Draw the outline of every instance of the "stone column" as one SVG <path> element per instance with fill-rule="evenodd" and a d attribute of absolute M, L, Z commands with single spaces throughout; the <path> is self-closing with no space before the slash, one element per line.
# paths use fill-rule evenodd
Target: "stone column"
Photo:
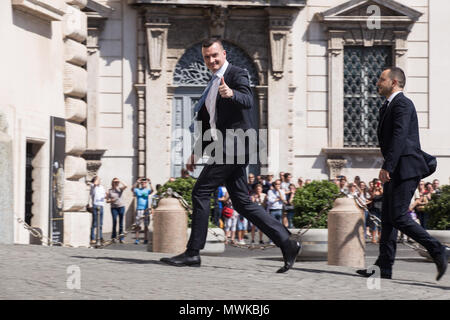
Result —
<path fill-rule="evenodd" d="M 329 112 L 328 119 L 328 147 L 342 148 L 344 143 L 343 129 L 344 127 L 344 116 L 343 112 L 344 90 L 343 86 L 344 82 L 344 42 L 343 37 L 346 31 L 333 30 L 329 30 L 328 51 L 328 102 L 328 108 Z"/>
<path fill-rule="evenodd" d="M 146 9 L 144 16 L 144 23 L 147 47 L 147 62 L 148 72 L 146 76 L 145 96 L 141 94 L 141 99 L 145 99 L 145 137 L 151 137 L 151 139 L 145 139 L 145 171 L 146 176 L 151 176 L 153 183 L 163 183 L 170 177 L 170 171 L 171 125 L 171 114 L 172 106 L 168 104 L 167 93 L 167 85 L 169 81 L 166 70 L 167 42 L 167 37 L 169 29 L 169 15 L 166 8 L 162 7 L 152 7 Z M 143 133 L 140 131 L 141 138 Z M 140 150 L 140 159 L 142 158 Z"/>
<path fill-rule="evenodd" d="M 269 22 L 270 64 L 268 82 L 268 104 L 267 125 L 269 133 L 269 171 L 292 171 L 292 166 L 288 164 L 294 162 L 289 159 L 293 149 L 288 137 L 292 136 L 293 118 L 289 119 L 293 109 L 292 105 L 293 101 L 292 71 L 292 62 L 291 41 L 290 36 L 293 18 L 290 10 L 286 10 L 273 8 L 267 8 Z"/>
<path fill-rule="evenodd" d="M 105 24 L 106 18 L 94 12 L 87 12 L 88 30 L 86 45 L 88 54 L 87 59 L 87 76 L 88 90 L 86 99 L 87 101 L 87 117 L 86 121 L 87 131 L 86 149 L 82 156 L 86 161 L 87 170 L 86 181 L 90 181 L 93 177 L 97 175 L 98 171 L 101 166 L 101 158 L 106 150 L 100 146 L 99 113 L 99 90 L 98 86 L 99 76 L 99 61 L 100 57 L 99 36 L 103 29 Z"/>
<path fill-rule="evenodd" d="M 87 134 L 86 127 L 82 124 L 86 119 L 86 112 L 87 108 L 85 100 L 88 89 L 87 72 L 85 68 L 87 61 L 87 50 L 84 43 L 87 37 L 87 15 L 80 10 L 86 5 L 87 1 L 81 0 L 67 0 L 68 5 L 63 24 L 63 30 L 65 49 L 64 82 L 64 88 L 66 111 L 66 150 L 65 167 L 66 177 L 64 188 L 64 243 L 73 244 L 78 234 L 73 234 L 74 230 L 85 235 L 85 229 L 89 224 L 87 214 L 80 215 L 79 211 L 84 211 L 88 200 L 88 195 L 84 181 L 86 174 L 86 161 L 80 157 L 86 149 L 86 140 Z M 81 241 L 77 241 L 77 245 L 88 245 L 89 237 Z"/>
<path fill-rule="evenodd" d="M 269 169 L 268 168 L 267 158 L 268 156 L 268 150 L 267 119 L 267 94 L 268 90 L 267 86 L 255 86 L 255 92 L 256 92 L 259 109 L 259 120 L 258 118 L 259 126 L 259 160 L 261 163 L 260 170 L 263 175 L 267 174 Z"/>
<path fill-rule="evenodd" d="M 144 19 L 142 16 L 137 19 L 138 46 L 137 63 L 137 83 L 134 85 L 137 93 L 137 123 L 136 127 L 138 152 L 137 153 L 137 176 L 140 178 L 146 176 L 146 29 L 144 23 Z M 145 12 L 140 14 L 145 14 Z"/>
<path fill-rule="evenodd" d="M 2 178 L 2 183 L 0 183 L 0 244 L 14 244 L 14 215 L 13 198 L 14 200 L 13 191 L 13 155 L 12 138 L 7 133 L 7 124 L 5 115 L 0 112 L 0 175 Z"/>
<path fill-rule="evenodd" d="M 99 95 L 98 90 L 99 68 L 99 44 L 98 46 L 99 35 L 104 26 L 104 19 L 98 18 L 91 13 L 88 13 L 88 27 L 87 48 L 88 56 L 87 60 L 88 82 L 88 86 L 87 103 L 88 107 L 87 120 L 87 149 L 94 150 L 98 149 L 99 139 L 99 127 L 98 122 L 99 108 L 98 103 Z"/>

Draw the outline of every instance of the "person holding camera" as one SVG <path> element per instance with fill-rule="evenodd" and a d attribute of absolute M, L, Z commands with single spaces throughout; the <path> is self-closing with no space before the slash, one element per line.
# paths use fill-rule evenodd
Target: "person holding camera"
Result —
<path fill-rule="evenodd" d="M 152 212 L 151 201 L 150 201 L 153 190 L 150 179 L 144 178 L 139 178 L 133 186 L 132 190 L 133 194 L 137 201 L 136 212 L 135 227 L 136 225 L 136 236 L 135 245 L 139 244 L 139 233 L 141 229 L 141 224 L 144 223 L 144 244 L 148 244 L 148 228 L 150 221 L 150 215 Z"/>
<path fill-rule="evenodd" d="M 125 210 L 125 205 L 122 199 L 123 192 L 128 186 L 122 182 L 118 178 L 114 178 L 111 183 L 111 188 L 107 191 L 106 196 L 106 200 L 110 205 L 113 223 L 112 238 L 113 243 L 116 239 L 117 233 L 117 218 L 119 218 L 119 242 L 123 244 L 123 236 L 124 238 L 123 229 L 123 221 Z"/>
<path fill-rule="evenodd" d="M 282 180 L 278 179 L 273 183 L 273 189 L 269 190 L 267 196 L 267 203 L 270 214 L 281 223 L 282 221 L 283 206 L 287 203 L 286 198 L 285 192 L 284 191 L 281 187 L 281 181 Z"/>

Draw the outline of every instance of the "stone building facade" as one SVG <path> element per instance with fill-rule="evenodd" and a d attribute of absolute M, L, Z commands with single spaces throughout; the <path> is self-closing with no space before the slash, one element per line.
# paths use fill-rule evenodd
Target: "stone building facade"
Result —
<path fill-rule="evenodd" d="M 0 81 L 2 88 L 0 115 L 6 126 L 5 133 L 12 139 L 12 165 L 13 175 L 11 192 L 3 197 L 13 197 L 12 209 L 1 213 L 9 218 L 10 224 L 2 225 L 2 233 L 12 231 L 13 238 L 4 242 L 27 243 L 41 243 L 23 228 L 23 221 L 35 228 L 46 238 L 63 240 L 66 244 L 79 245 L 87 245 L 90 225 L 90 216 L 86 214 L 86 206 L 88 199 L 86 180 L 87 169 L 86 161 L 82 156 L 87 150 L 87 113 L 88 74 L 87 70 L 88 54 L 86 43 L 88 35 L 88 12 L 94 12 L 98 16 L 107 16 L 112 10 L 108 7 L 91 0 L 12 0 L 1 2 L 1 38 L 5 43 L 9 43 L 9 49 L 2 52 L 1 56 L 3 72 Z M 59 119 L 58 125 L 59 134 L 63 139 L 64 143 L 56 148 L 51 126 L 51 118 Z M 54 161 L 55 147 L 62 156 L 60 161 Z M 53 215 L 54 200 L 58 211 Z"/>
<path fill-rule="evenodd" d="M 365 182 L 377 176 L 382 162 L 376 139 L 377 112 L 381 101 L 374 88 L 381 69 L 389 65 L 401 66 L 407 74 L 406 93 L 415 103 L 419 118 L 423 150 L 438 157 L 438 170 L 430 179 L 439 178 L 442 184 L 450 183 L 450 145 L 447 138 L 450 112 L 445 103 L 447 76 L 450 72 L 450 40 L 443 27 L 450 12 L 450 2 L 437 0 L 190 0 L 66 0 L 9 0 L 3 1 L 1 31 L 7 42 L 16 43 L 14 51 L 4 51 L 0 54 L 9 76 L 0 78 L 3 88 L 1 109 L 9 124 L 8 132 L 14 142 L 14 209 L 23 218 L 25 182 L 26 141 L 32 141 L 42 146 L 32 160 L 39 164 L 33 173 L 42 180 L 34 205 L 43 213 L 32 221 L 35 226 L 48 231 L 48 176 L 48 116 L 65 118 L 67 135 L 65 162 L 64 207 L 67 230 L 66 240 L 76 244 L 76 237 L 87 238 L 70 228 L 71 223 L 80 230 L 88 229 L 89 215 L 83 213 L 87 195 L 85 181 L 98 174 L 106 188 L 115 176 L 130 186 L 140 177 L 150 177 L 154 186 L 178 175 L 190 151 L 190 138 L 177 133 L 189 127 L 193 107 L 210 77 L 201 59 L 200 42 L 210 36 L 222 36 L 231 63 L 241 66 L 248 71 L 256 105 L 254 117 L 262 133 L 267 135 L 267 163 L 249 168 L 255 172 L 291 172 L 294 178 L 327 179 L 342 174 L 352 178 L 358 174 Z M 127 220 L 131 224 L 134 209 L 132 193 L 126 190 Z M 15 224 L 15 242 L 27 243 L 27 235 Z M 106 207 L 103 230 L 111 228 L 111 218 Z M 33 52 L 33 61 L 21 58 L 24 52 Z"/>

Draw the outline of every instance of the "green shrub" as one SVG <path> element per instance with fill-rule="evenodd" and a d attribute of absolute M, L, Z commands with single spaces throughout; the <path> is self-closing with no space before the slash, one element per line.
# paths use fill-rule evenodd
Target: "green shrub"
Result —
<path fill-rule="evenodd" d="M 294 199 L 295 214 L 293 220 L 294 226 L 297 228 L 303 228 L 309 226 L 311 223 L 311 228 L 318 228 L 320 229 L 327 228 L 327 213 L 333 206 L 334 200 L 339 197 L 340 191 L 338 187 L 333 183 L 325 180 L 323 181 L 314 181 L 304 187 L 297 189 Z"/>
<path fill-rule="evenodd" d="M 446 185 L 441 187 L 442 191 L 440 195 L 433 194 L 431 199 L 425 207 L 424 210 L 428 217 L 428 222 L 427 229 L 444 230 L 450 230 L 450 185 Z"/>
<path fill-rule="evenodd" d="M 186 202 L 192 207 L 192 200 L 191 193 L 192 195 L 192 190 L 197 180 L 191 177 L 186 177 L 188 178 L 178 178 L 171 182 L 169 181 L 164 184 L 161 188 L 161 190 L 157 193 L 160 194 L 166 192 L 168 188 L 172 188 L 172 191 L 176 192 L 181 195 Z"/>

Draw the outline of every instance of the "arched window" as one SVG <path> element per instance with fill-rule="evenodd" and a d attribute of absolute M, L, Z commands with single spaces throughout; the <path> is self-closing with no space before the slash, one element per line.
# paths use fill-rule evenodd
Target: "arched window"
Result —
<path fill-rule="evenodd" d="M 207 68 L 204 63 L 201 51 L 202 45 L 199 43 L 186 50 L 186 51 L 175 66 L 173 81 L 176 86 L 206 86 L 211 77 L 211 73 Z M 258 74 L 251 58 L 240 48 L 226 41 L 222 41 L 224 48 L 227 53 L 227 58 L 228 62 L 234 65 L 246 70 L 248 73 L 251 87 L 259 84 L 258 78 Z"/>

